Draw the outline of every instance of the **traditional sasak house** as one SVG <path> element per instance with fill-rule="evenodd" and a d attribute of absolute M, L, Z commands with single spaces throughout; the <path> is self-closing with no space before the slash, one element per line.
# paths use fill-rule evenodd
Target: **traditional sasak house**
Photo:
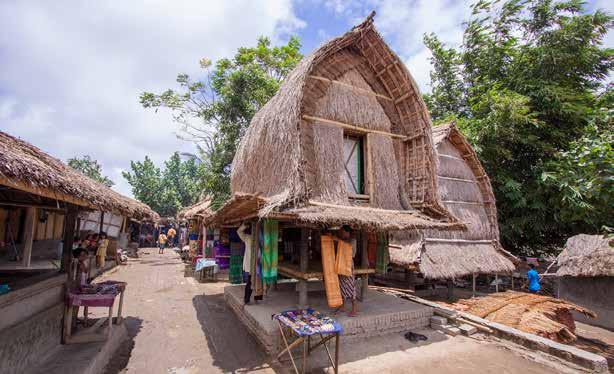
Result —
<path fill-rule="evenodd" d="M 177 217 L 180 222 L 186 222 L 188 238 L 197 238 L 195 239 L 189 239 L 190 249 L 189 253 L 192 258 L 195 255 L 200 251 L 204 252 L 206 241 L 207 229 L 204 223 L 205 220 L 212 216 L 213 212 L 211 205 L 211 200 L 208 198 L 204 198 L 196 203 L 179 211 Z"/>
<path fill-rule="evenodd" d="M 614 330 L 614 239 L 606 236 L 581 234 L 572 237 L 567 240 L 565 247 L 558 257 L 556 264 L 558 268 L 555 275 L 558 279 L 557 296 L 563 299 L 571 301 L 596 312 L 597 317 L 593 319 L 587 318 L 579 313 L 574 316 L 577 320 Z"/>
<path fill-rule="evenodd" d="M 395 235 L 391 241 L 390 258 L 392 263 L 423 274 L 426 279 L 444 279 L 448 280 L 474 274 L 510 274 L 515 268 L 514 264 L 515 258 L 501 247 L 499 240 L 499 232 L 494 194 L 489 179 L 474 150 L 453 122 L 433 128 L 433 138 L 438 158 L 435 169 L 438 180 L 438 195 L 447 210 L 468 226 L 466 230 L 443 230 L 433 229 L 408 231 Z"/>
<path fill-rule="evenodd" d="M 0 131 L 0 285 L 3 291 L 0 295 L 0 358 L 3 372 L 23 372 L 60 343 L 62 335 L 62 319 L 64 311 L 64 291 L 69 278 L 67 274 L 71 260 L 73 243 L 78 234 L 80 217 L 86 217 L 88 212 L 99 211 L 101 222 L 97 223 L 95 232 L 100 227 L 113 230 L 118 224 L 112 217 L 122 217 L 118 233 L 127 227 L 127 220 L 155 220 L 159 217 L 146 205 L 121 195 L 85 176 L 30 144 Z"/>
<path fill-rule="evenodd" d="M 363 291 L 367 285 L 367 274 L 374 272 L 374 262 L 369 260 L 368 247 L 375 248 L 375 243 L 368 242 L 368 233 L 377 232 L 384 238 L 389 231 L 430 229 L 447 230 L 464 226 L 446 210 L 437 193 L 436 156 L 431 133 L 431 121 L 424 102 L 415 82 L 399 57 L 390 49 L 376 30 L 371 17 L 344 35 L 330 41 L 302 60 L 284 81 L 278 92 L 254 117 L 234 157 L 231 180 L 232 196 L 207 222 L 219 226 L 251 222 L 254 243 L 263 226 L 278 231 L 279 251 L 278 274 L 299 280 L 299 305 L 307 305 L 307 279 L 323 278 L 319 236 L 327 230 L 346 225 L 352 228 L 358 244 L 354 273 L 363 277 Z M 255 246 L 252 258 L 260 257 L 261 248 Z M 273 225 L 267 226 L 267 220 L 276 220 Z M 256 273 L 252 262 L 252 276 Z"/>

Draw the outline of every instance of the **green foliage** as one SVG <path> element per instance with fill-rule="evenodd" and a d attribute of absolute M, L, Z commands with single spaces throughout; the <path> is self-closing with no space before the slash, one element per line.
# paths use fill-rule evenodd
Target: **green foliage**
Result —
<path fill-rule="evenodd" d="M 80 158 L 79 157 L 75 157 L 68 159 L 67 164 L 74 169 L 91 178 L 103 184 L 108 187 L 112 187 L 115 183 L 111 179 L 107 177 L 102 174 L 102 167 L 97 160 L 92 159 L 89 155 L 85 155 Z"/>
<path fill-rule="evenodd" d="M 201 176 L 204 193 L 212 197 L 214 206 L 220 206 L 230 195 L 230 171 L 233 158 L 240 140 L 254 115 L 278 90 L 282 80 L 296 65 L 302 57 L 299 51 L 301 42 L 296 38 L 291 38 L 288 44 L 273 48 L 269 39 L 261 37 L 255 47 L 239 48 L 234 57 L 221 59 L 213 65 L 211 61 L 206 59 L 201 60 L 201 66 L 205 72 L 205 79 L 193 81 L 187 74 L 179 74 L 177 80 L 180 86 L 178 90 L 168 90 L 158 94 L 145 92 L 140 95 L 140 102 L 146 108 L 168 108 L 173 111 L 174 119 L 181 125 L 181 137 L 198 143 L 203 165 Z"/>
<path fill-rule="evenodd" d="M 198 199 L 200 191 L 199 185 L 201 177 L 201 170 L 194 157 L 182 162 L 179 152 L 175 152 L 164 164 L 163 171 L 155 165 L 147 155 L 143 161 L 131 162 L 131 171 L 122 173 L 131 186 L 135 198 L 147 204 L 163 217 L 174 216 L 181 208 L 194 204 Z"/>
<path fill-rule="evenodd" d="M 526 0 L 488 1 L 482 0 L 474 4 L 472 17 L 466 24 L 463 43 L 458 50 L 444 47 L 433 35 L 425 37 L 425 42 L 433 53 L 432 94 L 426 98 L 435 122 L 454 118 L 473 144 L 490 176 L 497 200 L 502 238 L 507 247 L 523 253 L 547 250 L 562 243 L 565 238 L 581 232 L 598 232 L 602 226 L 611 226 L 612 198 L 612 98 L 611 89 L 604 92 L 603 84 L 614 65 L 612 50 L 601 45 L 603 38 L 612 25 L 612 17 L 600 11 L 587 14 L 582 1 Z"/>

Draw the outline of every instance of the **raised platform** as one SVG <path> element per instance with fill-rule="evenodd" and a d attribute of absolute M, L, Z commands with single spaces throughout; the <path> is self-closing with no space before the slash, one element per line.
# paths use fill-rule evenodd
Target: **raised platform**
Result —
<path fill-rule="evenodd" d="M 335 317 L 344 329 L 342 340 L 357 339 L 416 329 L 420 329 L 429 325 L 429 319 L 433 314 L 432 308 L 370 290 L 364 302 L 358 302 L 359 315 L 355 317 L 349 317 L 344 313 L 340 313 Z M 236 285 L 224 287 L 224 294 L 226 302 L 240 320 L 271 356 L 282 350 L 282 343 L 277 323 L 271 319 L 272 315 L 281 311 L 296 308 L 297 296 L 295 281 L 280 284 L 266 296 L 264 300 L 255 304 L 243 305 L 244 285 Z M 309 306 L 332 316 L 332 310 L 328 308 L 324 291 L 309 292 Z"/>

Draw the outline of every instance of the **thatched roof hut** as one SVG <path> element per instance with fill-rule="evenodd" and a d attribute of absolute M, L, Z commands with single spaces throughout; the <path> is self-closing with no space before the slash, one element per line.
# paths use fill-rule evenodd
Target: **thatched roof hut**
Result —
<path fill-rule="evenodd" d="M 211 219 L 212 223 L 220 224 L 256 217 L 274 217 L 323 226 L 345 224 L 358 228 L 385 230 L 399 230 L 436 227 L 442 229 L 462 226 L 444 208 L 437 194 L 437 180 L 434 172 L 437 162 L 431 135 L 431 121 L 425 104 L 415 82 L 399 57 L 389 48 L 375 28 L 371 16 L 362 23 L 343 35 L 328 42 L 303 59 L 284 81 L 278 92 L 254 117 L 234 157 L 231 184 L 233 196 Z"/>
<path fill-rule="evenodd" d="M 427 230 L 396 234 L 390 249 L 391 262 L 410 268 L 417 269 L 428 278 L 442 278 L 449 279 L 476 273 L 508 273 L 514 270 L 513 257 L 508 252 L 504 251 L 499 243 L 499 233 L 495 199 L 489 179 L 476 154 L 466 139 L 454 124 L 450 123 L 433 128 L 433 137 L 438 157 L 437 169 L 438 185 L 438 194 L 445 207 L 457 218 L 468 226 L 467 230 L 446 231 L 438 230 Z"/>
<path fill-rule="evenodd" d="M 206 198 L 194 204 L 179 211 L 177 217 L 180 219 L 184 219 L 188 220 L 195 219 L 204 219 L 208 218 L 213 214 L 213 210 L 211 208 L 211 199 Z"/>
<path fill-rule="evenodd" d="M 555 275 L 562 276 L 587 277 L 614 276 L 614 239 L 605 237 L 598 235 L 591 235 L 582 234 L 571 237 L 567 241 L 564 249 L 559 255 L 557 261 L 558 269 Z"/>
<path fill-rule="evenodd" d="M 7 187 L 57 201 L 63 201 L 87 208 L 118 213 L 137 219 L 154 221 L 159 218 L 158 214 L 152 211 L 147 205 L 124 196 L 97 182 L 85 176 L 81 173 L 69 167 L 61 161 L 47 154 L 38 148 L 22 140 L 0 131 L 0 184 Z"/>

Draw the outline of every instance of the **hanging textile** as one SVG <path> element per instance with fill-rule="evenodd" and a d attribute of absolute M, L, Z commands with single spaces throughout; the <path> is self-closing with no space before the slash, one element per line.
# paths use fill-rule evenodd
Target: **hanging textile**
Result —
<path fill-rule="evenodd" d="M 389 262 L 388 237 L 387 233 L 383 232 L 379 232 L 381 233 L 377 233 L 377 244 L 376 267 L 376 273 L 381 274 L 386 274 Z"/>
<path fill-rule="evenodd" d="M 353 251 L 352 244 L 348 242 L 341 240 L 337 240 L 337 249 L 335 265 L 335 270 L 338 275 L 352 276 L 353 274 L 352 267 L 353 269 Z"/>
<path fill-rule="evenodd" d="M 231 284 L 239 284 L 243 283 L 243 256 L 231 255 L 230 260 L 229 280 Z"/>
<path fill-rule="evenodd" d="M 366 244 L 367 244 L 369 267 L 375 267 L 377 256 L 377 237 L 375 233 L 376 232 L 370 231 L 367 233 L 363 233 L 363 235 L 366 235 L 367 240 Z"/>
<path fill-rule="evenodd" d="M 328 306 L 332 308 L 337 308 L 343 304 L 338 275 L 335 270 L 335 239 L 330 235 L 321 235 L 321 251 L 322 263 L 325 287 Z M 350 255 L 351 253 L 351 246 L 350 248 Z"/>
<path fill-rule="evenodd" d="M 266 219 L 264 222 L 264 230 L 263 235 L 264 241 L 262 249 L 262 280 L 265 285 L 269 285 L 275 283 L 277 279 L 278 251 L 278 232 L 279 228 L 278 221 Z"/>

